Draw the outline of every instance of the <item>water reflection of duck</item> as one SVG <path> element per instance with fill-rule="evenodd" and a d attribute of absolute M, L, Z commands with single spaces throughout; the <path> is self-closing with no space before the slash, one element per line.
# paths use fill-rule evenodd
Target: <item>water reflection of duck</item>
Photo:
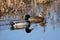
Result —
<path fill-rule="evenodd" d="M 43 21 L 45 19 L 37 16 L 32 17 L 34 16 L 32 16 L 26 15 L 25 21 L 26 20 L 27 20 L 31 22 L 32 23 L 39 23 Z"/>
<path fill-rule="evenodd" d="M 11 30 L 20 29 L 26 29 L 24 30 L 28 33 L 30 33 L 33 29 L 34 28 L 30 29 L 29 28 L 31 24 L 29 21 L 24 22 L 20 22 L 16 21 L 17 22 L 13 22 L 9 23 L 11 24 L 11 29 L 10 27 Z"/>
<path fill-rule="evenodd" d="M 25 14 L 25 19 L 27 22 L 27 20 L 31 22 L 32 23 L 39 23 L 44 21 L 44 16 L 41 12 L 41 14 L 38 15 L 40 16 L 31 16 L 27 14 L 26 16 Z"/>

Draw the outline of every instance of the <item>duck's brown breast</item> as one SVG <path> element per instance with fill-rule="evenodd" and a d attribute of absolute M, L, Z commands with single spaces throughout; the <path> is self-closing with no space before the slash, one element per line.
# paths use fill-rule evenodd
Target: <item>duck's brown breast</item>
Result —
<path fill-rule="evenodd" d="M 43 18 L 39 17 L 33 17 L 29 18 L 29 21 L 35 23 L 39 23 L 43 21 Z"/>

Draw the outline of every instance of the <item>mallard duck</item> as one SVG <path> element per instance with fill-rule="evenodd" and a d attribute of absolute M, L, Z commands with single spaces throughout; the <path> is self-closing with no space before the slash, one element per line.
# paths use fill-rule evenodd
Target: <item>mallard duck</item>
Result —
<path fill-rule="evenodd" d="M 45 13 L 44 15 L 42 11 L 39 15 L 40 16 L 35 16 L 25 15 L 25 21 L 30 21 L 32 23 L 39 23 L 41 27 L 44 27 L 44 33 L 45 31 L 45 24 L 48 22 L 46 22 L 44 17 L 45 15 Z"/>
<path fill-rule="evenodd" d="M 25 14 L 25 21 L 27 21 L 27 20 L 31 22 L 32 23 L 39 23 L 43 21 L 44 21 L 44 17 L 36 16 L 31 16 L 27 14 L 26 16 Z"/>
<path fill-rule="evenodd" d="M 29 28 L 31 24 L 29 21 L 24 22 L 20 22 L 16 21 L 14 22 L 12 22 L 10 23 L 11 27 L 10 29 L 13 30 L 17 29 L 15 30 L 20 29 L 26 29 L 24 30 L 28 33 L 30 33 L 33 29 L 34 28 L 30 29 Z"/>

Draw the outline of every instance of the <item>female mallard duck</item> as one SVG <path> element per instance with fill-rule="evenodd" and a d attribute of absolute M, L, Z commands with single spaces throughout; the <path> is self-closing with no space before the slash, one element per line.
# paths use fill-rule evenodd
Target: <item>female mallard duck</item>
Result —
<path fill-rule="evenodd" d="M 42 15 L 36 16 L 31 16 L 27 14 L 26 16 L 25 14 L 25 18 L 26 22 L 27 20 L 31 22 L 32 23 L 39 23 L 43 21 L 44 21 L 44 17 L 40 16 Z"/>
<path fill-rule="evenodd" d="M 26 29 L 24 30 L 28 33 L 30 33 L 33 29 L 34 28 L 30 29 L 29 28 L 31 24 L 29 21 L 23 22 L 19 22 L 15 21 L 17 22 L 12 22 L 10 23 L 11 27 L 10 29 L 12 30 L 19 29 Z"/>

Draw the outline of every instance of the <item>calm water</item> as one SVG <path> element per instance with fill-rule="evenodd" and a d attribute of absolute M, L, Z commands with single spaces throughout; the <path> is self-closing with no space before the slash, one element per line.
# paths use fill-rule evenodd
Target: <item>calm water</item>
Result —
<path fill-rule="evenodd" d="M 27 13 L 31 15 L 32 15 L 36 16 L 35 15 L 38 16 L 41 11 L 42 13 L 42 11 L 46 14 L 45 17 L 47 22 L 46 27 L 45 31 L 46 30 L 44 33 L 43 28 L 44 27 L 42 27 L 38 24 L 30 24 L 32 25 L 30 26 L 35 28 L 31 33 L 27 34 L 24 30 L 25 29 L 19 30 L 15 30 L 13 31 L 9 30 L 9 27 L 12 27 L 10 25 L 6 25 L 4 24 L 8 24 L 12 21 L 17 20 L 23 20 L 23 18 L 17 15 L 15 16 L 11 15 L 13 16 L 6 15 L 0 19 L 0 40 L 60 40 L 60 4 L 53 2 L 54 3 L 46 4 L 40 4 L 36 6 L 36 11 L 35 9 L 36 13 L 34 14 L 32 12 L 33 9 L 31 8 L 26 9 L 29 11 Z M 3 22 L 2 20 L 3 18 Z M 4 22 L 4 20 L 5 20 L 5 21 Z"/>

